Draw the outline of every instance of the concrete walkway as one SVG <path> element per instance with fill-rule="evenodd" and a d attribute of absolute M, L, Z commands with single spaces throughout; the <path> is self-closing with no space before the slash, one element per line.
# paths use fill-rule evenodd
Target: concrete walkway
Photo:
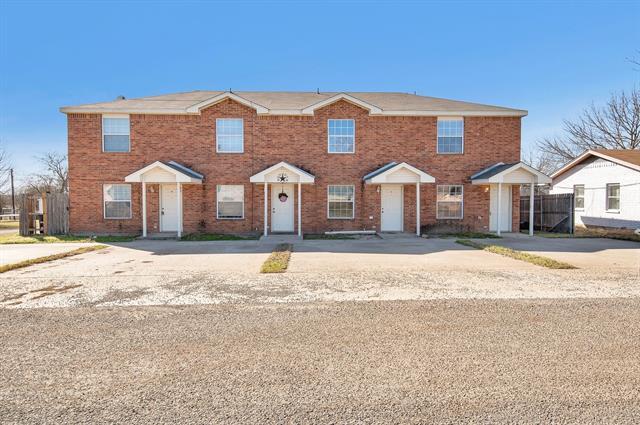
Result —
<path fill-rule="evenodd" d="M 0 245 L 0 265 L 10 264 L 41 257 L 67 252 L 82 247 L 93 245 L 95 245 L 90 243 L 38 243 L 34 244 L 10 244 Z"/>

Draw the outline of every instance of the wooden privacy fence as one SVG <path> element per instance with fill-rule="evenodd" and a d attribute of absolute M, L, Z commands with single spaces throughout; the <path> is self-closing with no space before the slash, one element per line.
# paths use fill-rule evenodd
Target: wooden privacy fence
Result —
<path fill-rule="evenodd" d="M 555 232 L 560 233 L 572 233 L 574 228 L 574 205 L 573 194 L 569 193 L 567 194 L 552 194 L 536 195 L 534 199 L 534 230 Z M 520 199 L 520 229 L 529 229 L 529 213 L 530 200 L 529 196 L 522 196 Z"/>
<path fill-rule="evenodd" d="M 19 198 L 20 212 L 20 224 L 19 231 L 20 235 L 25 236 L 36 234 L 43 234 L 47 235 L 64 234 L 68 233 L 69 229 L 69 206 L 67 193 L 47 193 L 41 197 L 32 195 L 23 195 Z"/>

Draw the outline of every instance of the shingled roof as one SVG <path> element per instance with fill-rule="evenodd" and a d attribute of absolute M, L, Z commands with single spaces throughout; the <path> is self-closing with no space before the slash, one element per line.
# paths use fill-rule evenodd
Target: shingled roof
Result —
<path fill-rule="evenodd" d="M 308 92 L 208 91 L 194 91 L 189 92 L 128 99 L 117 99 L 113 101 L 62 107 L 61 113 L 112 113 L 135 114 L 199 114 L 201 109 L 227 99 L 232 99 L 255 109 L 258 114 L 283 115 L 312 115 L 314 110 L 339 100 L 345 100 L 369 110 L 372 115 L 413 115 L 436 116 L 526 116 L 528 111 L 496 106 L 403 93 L 387 92 Z"/>

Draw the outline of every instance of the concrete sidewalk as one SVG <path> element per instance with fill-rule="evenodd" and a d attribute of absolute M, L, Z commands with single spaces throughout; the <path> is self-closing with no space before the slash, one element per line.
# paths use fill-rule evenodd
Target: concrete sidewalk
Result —
<path fill-rule="evenodd" d="M 6 244 L 0 245 L 0 265 L 15 263 L 23 261 L 71 251 L 81 247 L 96 245 L 91 243 L 37 243 L 33 244 Z"/>

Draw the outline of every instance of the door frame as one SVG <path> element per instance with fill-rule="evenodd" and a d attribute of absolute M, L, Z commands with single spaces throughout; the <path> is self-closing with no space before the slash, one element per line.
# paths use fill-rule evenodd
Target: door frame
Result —
<path fill-rule="evenodd" d="M 274 230 L 274 196 L 277 196 L 278 191 L 273 189 L 277 189 L 278 184 L 271 184 L 270 203 L 270 211 L 270 224 L 271 222 L 270 231 L 272 233 L 294 233 L 296 229 L 295 228 L 295 204 L 296 200 L 295 189 L 295 184 L 291 183 L 287 183 L 279 186 L 284 186 L 290 189 L 291 195 L 291 230 Z"/>
<path fill-rule="evenodd" d="M 509 217 L 508 225 L 508 229 L 500 229 L 501 232 L 513 232 L 513 185 L 503 183 L 502 188 L 509 194 L 508 205 L 508 212 L 507 216 Z M 496 211 L 491 211 L 492 207 L 491 186 L 489 192 L 490 197 L 489 202 L 489 210 L 490 214 L 489 221 L 489 232 L 497 232 L 498 228 L 500 227 L 500 223 L 497 223 L 497 226 L 492 231 L 491 226 L 491 222 L 494 216 L 496 216 Z M 497 203 L 497 199 L 498 185 L 494 184 L 496 195 L 496 199 L 495 201 L 498 209 L 500 207 Z M 501 198 L 501 202 L 503 203 L 506 201 L 502 195 Z M 501 216 L 502 219 L 502 213 Z"/>
<path fill-rule="evenodd" d="M 380 184 L 380 226 L 381 232 L 404 232 L 404 184 L 393 184 L 395 183 L 389 184 Z M 389 187 L 390 186 L 400 186 L 400 230 L 383 230 L 383 214 L 382 210 L 383 204 L 382 200 L 383 198 L 383 191 L 385 186 Z"/>
<path fill-rule="evenodd" d="M 178 198 L 177 187 L 177 183 L 171 184 L 173 183 L 165 183 L 163 184 L 159 184 L 159 208 L 158 212 L 159 216 L 159 231 L 162 232 L 166 231 L 168 232 L 179 231 L 180 227 L 178 209 L 177 203 L 181 201 Z M 163 225 L 163 219 L 162 221 L 163 216 L 162 212 L 163 206 L 163 199 L 164 187 L 170 185 L 175 186 L 176 192 L 176 216 L 177 230 L 164 230 Z"/>

